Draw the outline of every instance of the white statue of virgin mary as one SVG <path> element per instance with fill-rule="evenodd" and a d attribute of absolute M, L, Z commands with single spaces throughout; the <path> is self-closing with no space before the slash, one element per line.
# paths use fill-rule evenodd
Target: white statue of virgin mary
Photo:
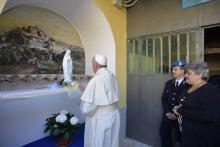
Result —
<path fill-rule="evenodd" d="M 71 51 L 69 50 L 67 50 L 64 56 L 62 65 L 63 67 L 64 81 L 64 82 L 71 83 L 72 81 L 72 76 L 73 66 L 71 57 L 70 53 L 71 55 Z"/>

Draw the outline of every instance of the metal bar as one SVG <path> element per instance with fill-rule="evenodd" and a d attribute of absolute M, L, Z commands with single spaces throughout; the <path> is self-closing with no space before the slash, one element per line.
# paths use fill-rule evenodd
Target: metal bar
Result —
<path fill-rule="evenodd" d="M 187 32 L 186 35 L 186 51 L 187 49 L 186 56 L 186 61 L 189 62 L 189 32 Z"/>
<path fill-rule="evenodd" d="M 162 75 L 163 71 L 163 44 L 162 35 L 160 38 L 160 49 L 161 55 L 160 53 L 161 57 L 160 55 L 161 60 L 159 61 L 161 61 L 160 64 L 161 64 L 160 68 L 160 72 Z"/>
<path fill-rule="evenodd" d="M 180 34 L 177 34 L 177 60 L 181 59 L 180 58 Z"/>
<path fill-rule="evenodd" d="M 171 67 L 171 36 L 169 34 L 168 39 L 168 43 L 169 57 L 169 67 Z M 169 73 L 171 73 L 171 68 L 169 68 Z"/>
<path fill-rule="evenodd" d="M 155 59 L 156 61 L 155 56 L 155 38 L 151 38 L 153 39 L 153 48 L 152 46 L 153 50 L 153 68 L 154 74 L 156 72 L 155 67 L 156 69 L 155 63 Z"/>

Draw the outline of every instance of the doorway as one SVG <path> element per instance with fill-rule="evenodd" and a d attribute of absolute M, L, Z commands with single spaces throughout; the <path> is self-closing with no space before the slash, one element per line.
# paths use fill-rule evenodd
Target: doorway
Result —
<path fill-rule="evenodd" d="M 207 62 L 210 70 L 210 74 L 211 76 L 218 75 L 220 76 L 220 26 L 216 26 L 216 27 L 205 28 L 204 31 L 204 61 Z"/>
<path fill-rule="evenodd" d="M 220 26 L 214 26 L 216 27 L 212 27 L 206 28 L 204 30 L 204 61 L 207 62 L 210 70 L 210 74 L 209 81 L 211 83 L 217 88 L 220 90 Z"/>

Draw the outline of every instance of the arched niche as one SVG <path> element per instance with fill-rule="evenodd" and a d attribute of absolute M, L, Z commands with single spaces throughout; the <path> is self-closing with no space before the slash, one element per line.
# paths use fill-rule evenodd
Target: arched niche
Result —
<path fill-rule="evenodd" d="M 85 51 L 85 74 L 91 75 L 93 74 L 91 66 L 91 60 L 93 56 L 97 53 L 102 53 L 106 55 L 108 59 L 108 68 L 115 73 L 115 43 L 112 31 L 110 26 L 105 16 L 98 6 L 97 6 L 93 0 L 55 0 L 8 0 L 3 10 L 3 13 L 9 9 L 14 7 L 18 5 L 30 5 L 48 9 L 62 16 L 72 24 L 77 30 L 82 40 Z"/>
<path fill-rule="evenodd" d="M 22 74 L 26 75 L 33 74 L 63 74 L 62 64 L 63 58 L 66 51 L 69 50 L 71 51 L 72 60 L 73 64 L 73 74 L 85 74 L 85 56 L 83 44 L 78 32 L 73 25 L 68 22 L 65 18 L 56 13 L 47 9 L 30 5 L 26 5 L 22 4 L 9 9 L 0 15 L 0 40 L 1 44 L 0 49 L 1 50 L 0 57 L 0 74 L 15 74 L 19 75 Z"/>

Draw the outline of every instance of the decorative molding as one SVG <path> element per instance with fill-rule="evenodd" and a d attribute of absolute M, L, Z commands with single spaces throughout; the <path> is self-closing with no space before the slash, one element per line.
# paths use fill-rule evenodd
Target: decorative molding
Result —
<path fill-rule="evenodd" d="M 29 82 L 36 81 L 61 81 L 63 78 L 63 74 L 30 74 L 26 75 L 18 74 L 0 74 L 0 85 L 3 82 L 15 83 L 21 81 Z M 72 78 L 74 80 L 90 80 L 91 78 L 91 76 L 80 74 L 74 74 Z"/>

